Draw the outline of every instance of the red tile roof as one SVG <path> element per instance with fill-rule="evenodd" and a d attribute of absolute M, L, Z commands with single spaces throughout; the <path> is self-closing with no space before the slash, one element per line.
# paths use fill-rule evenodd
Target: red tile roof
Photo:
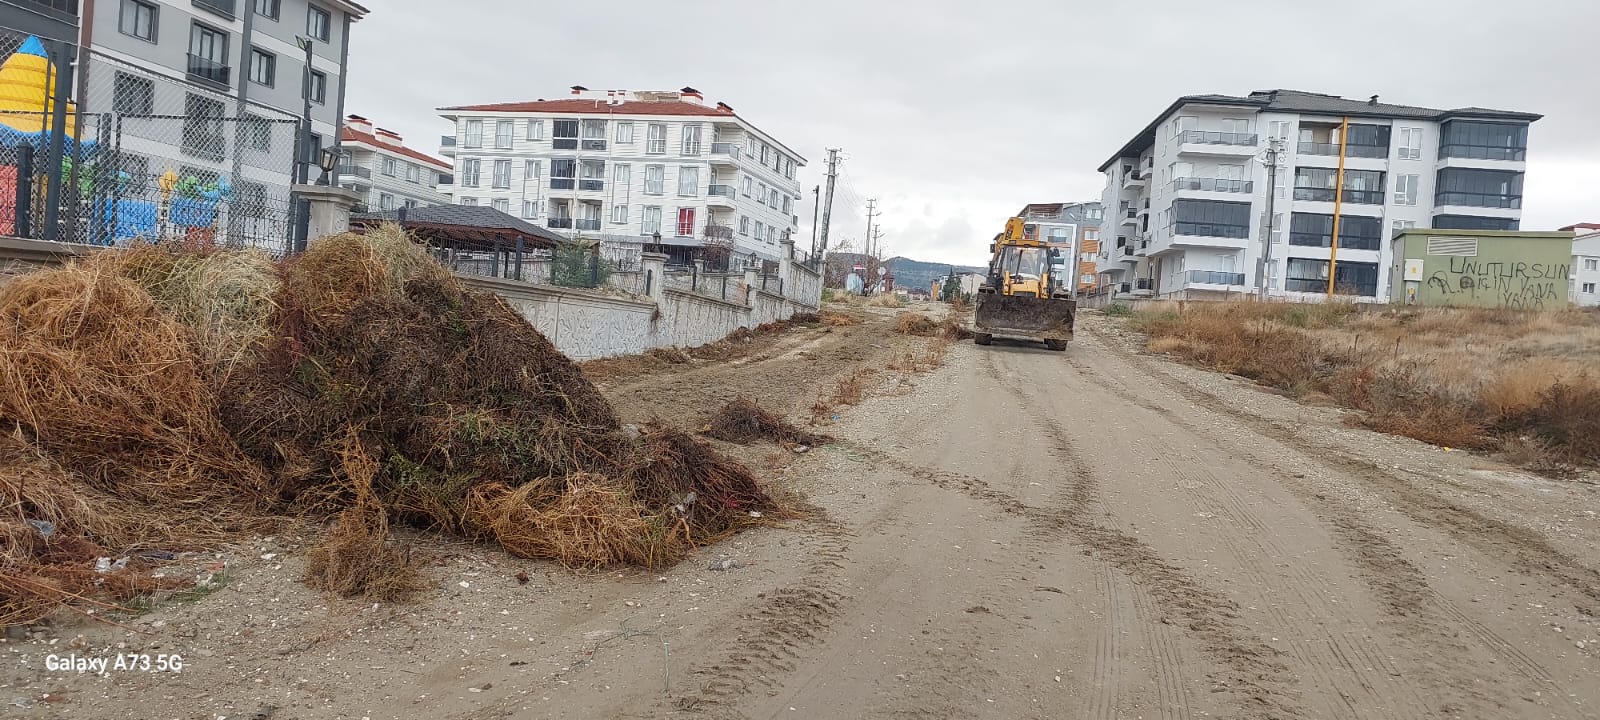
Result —
<path fill-rule="evenodd" d="M 445 161 L 407 147 L 392 145 L 379 141 L 375 135 L 358 131 L 345 126 L 341 133 L 341 142 L 360 142 L 372 147 L 386 149 L 446 171 L 453 169 L 451 164 Z"/>
<path fill-rule="evenodd" d="M 579 113 L 609 112 L 620 115 L 714 116 L 733 116 L 733 112 L 682 101 L 625 101 L 615 105 L 608 105 L 604 99 L 562 99 L 463 106 L 439 108 L 443 111 Z"/>

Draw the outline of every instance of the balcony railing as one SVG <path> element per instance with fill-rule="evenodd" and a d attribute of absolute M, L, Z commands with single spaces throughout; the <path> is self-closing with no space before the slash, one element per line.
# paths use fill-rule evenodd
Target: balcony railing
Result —
<path fill-rule="evenodd" d="M 604 188 L 604 181 L 596 179 L 583 179 L 578 182 L 578 189 L 581 191 L 602 191 Z"/>
<path fill-rule="evenodd" d="M 1184 236 L 1209 237 L 1244 239 L 1249 237 L 1249 225 L 1241 224 L 1211 223 L 1197 222 L 1180 222 L 1169 224 L 1169 234 Z"/>
<path fill-rule="evenodd" d="M 236 0 L 192 0 L 192 4 L 197 7 L 204 8 L 229 19 L 235 19 Z"/>
<path fill-rule="evenodd" d="M 1320 247 L 1327 248 L 1332 246 L 1332 234 L 1316 233 L 1291 232 L 1289 238 L 1289 244 L 1298 247 Z M 1340 240 L 1340 248 L 1347 250 L 1381 250 L 1381 238 L 1370 236 L 1358 236 L 1341 233 Z"/>
<path fill-rule="evenodd" d="M 1126 208 L 1125 219 L 1137 219 L 1139 209 L 1132 207 Z"/>
<path fill-rule="evenodd" d="M 440 145 L 442 148 L 447 147 L 456 147 L 457 143 L 457 138 L 454 136 L 441 136 Z"/>
<path fill-rule="evenodd" d="M 601 220 L 597 218 L 593 219 L 579 219 L 574 222 L 576 229 L 582 231 L 598 231 L 601 227 Z"/>
<path fill-rule="evenodd" d="M 578 138 L 554 138 L 552 142 L 553 149 L 562 149 L 573 150 L 578 148 Z"/>
<path fill-rule="evenodd" d="M 1386 158 L 1389 154 L 1389 146 L 1350 144 L 1345 146 L 1346 157 L 1373 158 Z M 1300 142 L 1297 147 L 1300 154 L 1333 156 L 1340 155 L 1340 145 L 1336 143 Z"/>
<path fill-rule="evenodd" d="M 738 152 L 737 148 L 733 143 L 719 142 L 713 142 L 711 146 L 710 154 L 714 156 L 721 155 L 733 157 L 737 157 Z"/>
<path fill-rule="evenodd" d="M 733 227 L 713 224 L 707 226 L 704 230 L 704 236 L 709 239 L 732 240 L 734 235 Z"/>
<path fill-rule="evenodd" d="M 581 143 L 581 149 L 588 151 L 603 151 L 607 149 L 607 141 L 603 139 L 584 139 Z"/>
<path fill-rule="evenodd" d="M 1135 290 L 1154 290 L 1155 286 L 1155 282 L 1153 278 L 1137 278 L 1135 281 Z"/>
<path fill-rule="evenodd" d="M 1458 144 L 1447 144 L 1440 147 L 1439 155 L 1440 159 L 1452 158 L 1491 160 L 1525 161 L 1526 147 L 1485 146 Z"/>
<path fill-rule="evenodd" d="M 550 178 L 550 189 L 565 189 L 567 190 L 574 189 L 576 182 L 574 178 Z"/>
<path fill-rule="evenodd" d="M 342 176 L 352 176 L 370 179 L 372 175 L 371 169 L 357 166 L 338 166 L 336 169 L 338 174 Z"/>
<path fill-rule="evenodd" d="M 1129 246 L 1122 246 L 1121 249 L 1121 253 L 1124 258 L 1129 258 L 1134 256 L 1134 251 L 1133 247 Z"/>
<path fill-rule="evenodd" d="M 187 74 L 190 79 L 211 83 L 225 87 L 229 86 L 230 78 L 230 68 L 225 64 L 190 53 L 187 57 Z"/>
<path fill-rule="evenodd" d="M 1346 188 L 1343 192 L 1343 201 L 1354 204 L 1373 204 L 1380 205 L 1384 204 L 1384 190 L 1358 190 Z M 1307 201 L 1332 202 L 1336 201 L 1336 190 L 1329 188 L 1314 188 L 1296 187 L 1294 193 L 1294 199 Z"/>
<path fill-rule="evenodd" d="M 1258 134 L 1249 133 L 1215 132 L 1211 131 L 1188 130 L 1179 134 L 1180 143 L 1210 144 L 1240 146 L 1253 146 L 1258 143 Z"/>
<path fill-rule="evenodd" d="M 1171 184 L 1171 190 L 1176 191 L 1181 190 L 1238 193 L 1251 193 L 1253 189 L 1253 182 L 1245 180 L 1210 178 L 1194 178 L 1185 177 L 1175 179 Z"/>
<path fill-rule="evenodd" d="M 720 196 L 731 199 L 735 198 L 736 194 L 735 187 L 731 185 L 713 184 L 709 186 L 708 193 L 709 196 Z"/>
<path fill-rule="evenodd" d="M 1507 209 L 1520 209 L 1522 205 L 1522 196 L 1496 193 L 1481 193 L 1448 191 L 1435 193 L 1435 205 L 1444 205 Z"/>
<path fill-rule="evenodd" d="M 1239 273 L 1203 270 L 1188 270 L 1186 274 L 1186 281 L 1191 284 L 1203 284 L 1233 286 L 1244 286 L 1244 273 Z"/>

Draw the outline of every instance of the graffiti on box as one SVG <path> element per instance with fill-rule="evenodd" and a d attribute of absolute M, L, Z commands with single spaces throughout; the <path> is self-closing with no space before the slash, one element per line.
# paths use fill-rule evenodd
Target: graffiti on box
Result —
<path fill-rule="evenodd" d="M 1540 310 L 1564 304 L 1565 298 L 1562 289 L 1569 279 L 1570 265 L 1562 263 L 1541 263 L 1493 261 L 1486 262 L 1466 257 L 1451 257 L 1448 269 L 1437 269 L 1428 277 L 1427 284 L 1448 299 L 1463 296 L 1474 301 L 1487 298 L 1492 299 L 1497 306 L 1514 309 Z"/>

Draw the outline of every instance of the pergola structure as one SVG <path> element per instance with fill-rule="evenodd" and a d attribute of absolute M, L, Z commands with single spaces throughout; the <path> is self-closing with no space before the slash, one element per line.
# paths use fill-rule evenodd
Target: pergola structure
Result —
<path fill-rule="evenodd" d="M 458 257 L 471 255 L 476 260 L 488 255 L 491 276 L 522 280 L 522 261 L 529 255 L 548 257 L 558 245 L 567 242 L 566 237 L 487 206 L 437 205 L 427 207 L 401 208 L 382 212 L 353 214 L 350 219 L 351 230 L 359 233 L 384 223 L 395 223 L 431 248 L 442 251 L 440 259 L 453 267 Z"/>

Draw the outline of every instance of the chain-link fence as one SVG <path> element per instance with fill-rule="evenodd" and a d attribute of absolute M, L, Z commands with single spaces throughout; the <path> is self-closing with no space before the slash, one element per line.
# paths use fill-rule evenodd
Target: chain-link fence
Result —
<path fill-rule="evenodd" d="M 99 245 L 120 245 L 138 239 L 256 247 L 278 255 L 288 251 L 295 216 L 290 195 L 300 124 L 291 114 L 236 99 L 214 73 L 186 82 L 94 52 L 50 43 L 0 27 L 0 82 L 6 90 L 0 98 L 0 234 Z"/>

